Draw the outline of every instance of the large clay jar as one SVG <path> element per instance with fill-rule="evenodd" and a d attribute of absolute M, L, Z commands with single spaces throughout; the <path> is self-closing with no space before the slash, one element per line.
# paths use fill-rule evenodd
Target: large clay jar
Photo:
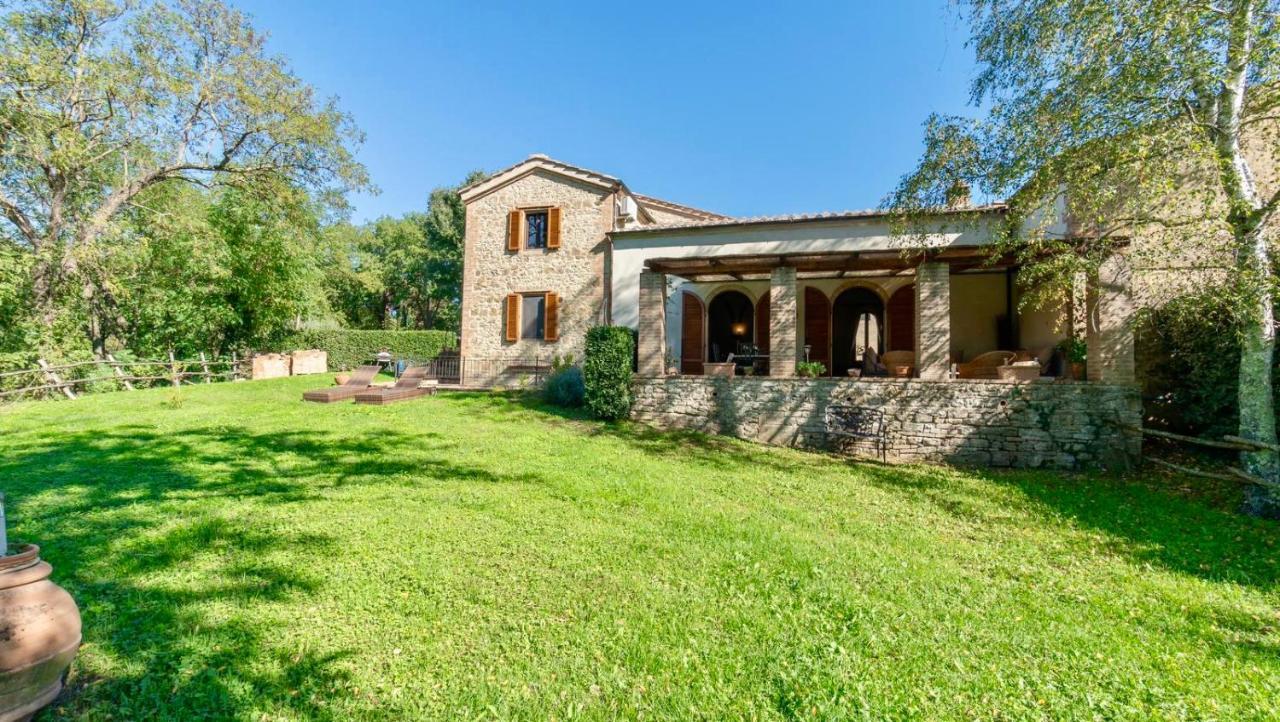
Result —
<path fill-rule="evenodd" d="M 25 720 L 53 701 L 62 689 L 65 674 L 81 643 L 81 620 L 77 605 L 68 593 L 48 579 L 53 567 L 38 558 L 39 547 L 28 544 L 12 555 L 0 558 L 0 722 Z"/>

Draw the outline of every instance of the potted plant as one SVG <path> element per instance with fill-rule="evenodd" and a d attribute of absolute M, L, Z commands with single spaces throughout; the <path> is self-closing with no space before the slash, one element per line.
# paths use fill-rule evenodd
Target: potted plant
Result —
<path fill-rule="evenodd" d="M 826 375 L 827 368 L 823 363 L 815 361 L 806 361 L 797 363 L 796 368 L 797 375 L 804 378 L 815 378 Z"/>
<path fill-rule="evenodd" d="M 77 605 L 68 593 L 48 579 L 53 567 L 39 558 L 39 547 L 33 544 L 9 545 L 4 530 L 3 497 L 0 493 L 0 624 L 5 636 L 0 648 L 0 719 L 9 720 L 27 719 L 52 702 L 62 690 L 65 674 L 81 643 L 81 619 Z"/>
<path fill-rule="evenodd" d="M 1069 377 L 1074 380 L 1083 380 L 1085 376 L 1085 363 L 1087 356 L 1087 346 L 1085 341 L 1079 338 L 1073 337 L 1062 340 L 1057 346 L 1062 352 L 1069 369 Z"/>

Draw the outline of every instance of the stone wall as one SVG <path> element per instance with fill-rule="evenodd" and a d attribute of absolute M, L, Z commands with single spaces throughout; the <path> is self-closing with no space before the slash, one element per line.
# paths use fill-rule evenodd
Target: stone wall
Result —
<path fill-rule="evenodd" d="M 632 419 L 663 427 L 699 430 L 766 443 L 827 449 L 862 457 L 879 455 L 872 441 L 833 438 L 825 433 L 825 411 L 835 401 L 884 411 L 888 459 L 903 462 L 928 461 L 980 466 L 1074 469 L 1102 467 L 1122 468 L 1137 461 L 1141 450 L 1141 436 L 1121 429 L 1117 424 L 1140 424 L 1141 410 L 1137 386 L 1058 381 L 1018 383 L 984 380 L 930 381 L 883 379 L 836 380 L 826 379 L 715 378 L 688 376 L 637 379 Z"/>
<path fill-rule="evenodd" d="M 613 198 L 612 192 L 539 169 L 467 204 L 461 332 L 461 353 L 466 358 L 532 362 L 538 358 L 544 362 L 556 355 L 572 354 L 582 359 L 586 330 L 604 320 L 604 237 L 612 222 Z M 522 340 L 510 343 L 504 339 L 504 300 L 509 293 L 548 292 L 559 294 L 559 341 Z M 507 251 L 508 213 L 513 209 L 556 207 L 561 209 L 561 248 Z"/>

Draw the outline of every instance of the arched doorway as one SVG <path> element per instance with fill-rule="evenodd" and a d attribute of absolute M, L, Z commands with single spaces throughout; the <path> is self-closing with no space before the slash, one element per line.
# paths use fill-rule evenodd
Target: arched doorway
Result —
<path fill-rule="evenodd" d="M 754 309 L 750 298 L 740 291 L 728 290 L 715 295 L 708 306 L 707 339 L 707 361 L 723 362 L 729 354 L 737 352 L 739 343 L 752 343 L 754 338 Z"/>
<path fill-rule="evenodd" d="M 894 292 L 890 297 L 886 307 L 888 343 L 887 350 L 892 351 L 914 351 L 915 345 L 915 285 L 907 285 Z"/>
<path fill-rule="evenodd" d="M 854 287 L 839 294 L 834 300 L 832 315 L 833 376 L 846 376 L 849 368 L 861 363 L 863 354 L 867 348 L 874 348 L 879 354 L 884 352 L 884 304 L 876 293 L 866 288 Z"/>

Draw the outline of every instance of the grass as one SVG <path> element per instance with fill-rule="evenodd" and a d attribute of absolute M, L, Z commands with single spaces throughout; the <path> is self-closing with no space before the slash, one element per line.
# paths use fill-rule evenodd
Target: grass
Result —
<path fill-rule="evenodd" d="M 1188 495 L 1163 480 L 880 466 L 690 434 L 665 434 L 631 424 L 601 425 L 506 395 L 453 394 L 386 408 L 303 405 L 298 395 L 318 378 L 185 388 L 178 403 L 163 389 L 0 408 L 0 478 L 10 504 L 11 536 L 41 544 L 55 577 L 82 606 L 85 640 L 65 694 L 41 719 L 604 719 L 1274 719 L 1280 716 L 1280 626 L 1276 524 L 1235 516 L 1222 498 Z"/>

